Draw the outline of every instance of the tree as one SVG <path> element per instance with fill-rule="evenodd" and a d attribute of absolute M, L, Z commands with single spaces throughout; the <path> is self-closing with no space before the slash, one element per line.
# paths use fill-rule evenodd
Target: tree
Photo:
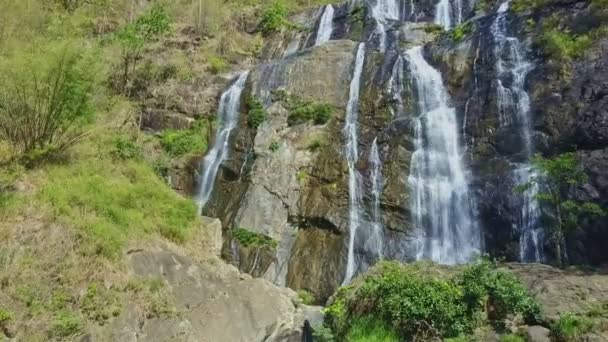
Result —
<path fill-rule="evenodd" d="M 117 39 L 121 47 L 122 67 L 122 90 L 124 94 L 130 95 L 129 83 L 130 75 L 135 69 L 140 58 L 144 47 L 149 43 L 157 39 L 164 34 L 168 32 L 170 28 L 169 17 L 163 6 L 155 5 L 147 12 L 138 18 L 134 22 L 127 25 L 116 35 Z"/>
<path fill-rule="evenodd" d="M 17 52 L 11 57 L 0 63 L 0 139 L 8 143 L 18 156 L 26 157 L 39 156 L 65 149 L 75 142 L 80 135 L 80 127 L 92 114 L 91 99 L 94 87 L 95 65 L 92 54 L 76 44 L 67 43 L 53 46 L 49 44 L 38 52 Z"/>
<path fill-rule="evenodd" d="M 539 186 L 541 190 L 536 195 L 537 200 L 548 205 L 554 214 L 550 219 L 551 237 L 555 247 L 558 266 L 562 266 L 565 260 L 563 249 L 565 242 L 565 233 L 577 227 L 581 215 L 588 215 L 592 217 L 605 216 L 605 211 L 595 203 L 579 201 L 569 198 L 569 193 L 574 187 L 584 184 L 589 177 L 580 166 L 574 153 L 565 153 L 552 158 L 545 158 L 537 154 L 532 160 L 536 173 L 528 182 L 518 186 L 518 191 L 524 191 L 535 185 Z"/>

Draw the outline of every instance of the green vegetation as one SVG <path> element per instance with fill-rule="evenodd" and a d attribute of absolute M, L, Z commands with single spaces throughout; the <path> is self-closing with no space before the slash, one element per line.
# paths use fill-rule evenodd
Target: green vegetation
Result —
<path fill-rule="evenodd" d="M 157 177 L 149 166 L 133 160 L 117 161 L 104 160 L 78 161 L 68 168 L 59 166 L 49 166 L 46 183 L 41 190 L 39 197 L 50 209 L 57 219 L 78 228 L 83 234 L 83 240 L 80 247 L 85 253 L 101 255 L 111 258 L 117 257 L 129 238 L 140 237 L 145 234 L 156 233 L 175 241 L 183 242 L 196 224 L 196 205 L 190 200 L 182 199 L 169 188 Z"/>
<path fill-rule="evenodd" d="M 450 38 L 455 42 L 461 42 L 467 36 L 472 33 L 473 27 L 472 23 L 470 22 L 466 22 L 455 27 L 449 32 Z"/>
<path fill-rule="evenodd" d="M 278 241 L 275 240 L 268 236 L 264 234 L 253 232 L 244 228 L 239 228 L 232 231 L 233 238 L 237 240 L 243 247 L 264 248 L 275 249 L 278 245 Z"/>
<path fill-rule="evenodd" d="M 428 24 L 423 27 L 424 32 L 428 33 L 429 34 L 438 34 L 443 32 L 444 30 L 443 26 L 442 26 L 438 24 Z"/>
<path fill-rule="evenodd" d="M 30 51 L 21 51 L 6 60 L 0 59 L 0 139 L 8 143 L 17 156 L 33 159 L 43 157 L 52 152 L 60 152 L 71 146 L 81 138 L 81 126 L 92 117 L 91 101 L 94 79 L 95 65 L 92 52 L 77 43 L 67 42 L 59 44 L 46 44 L 43 48 Z"/>
<path fill-rule="evenodd" d="M 559 341 L 576 341 L 585 334 L 593 330 L 594 328 L 594 322 L 590 318 L 583 315 L 578 315 L 570 313 L 567 313 L 560 316 L 559 320 L 552 326 L 552 332 Z"/>
<path fill-rule="evenodd" d="M 274 153 L 275 152 L 279 150 L 280 146 L 279 142 L 273 140 L 269 146 L 269 150 Z"/>
<path fill-rule="evenodd" d="M 145 46 L 168 32 L 170 28 L 170 22 L 169 17 L 164 7 L 159 5 L 155 5 L 144 14 L 138 17 L 134 22 L 127 25 L 116 34 L 116 39 L 121 47 L 121 56 L 122 60 L 121 64 L 122 76 L 122 90 L 124 94 L 129 95 L 130 91 L 129 81 L 131 75 L 135 69 Z"/>
<path fill-rule="evenodd" d="M 550 29 L 546 29 L 543 33 L 541 40 L 545 51 L 553 58 L 559 61 L 563 61 L 568 62 L 574 59 L 582 57 L 587 49 L 590 47 L 593 41 L 591 37 L 587 34 L 575 35 L 571 34 L 569 30 L 561 30 L 554 28 Z"/>
<path fill-rule="evenodd" d="M 397 342 L 401 341 L 396 333 L 391 326 L 372 316 L 368 317 L 356 318 L 352 323 L 352 325 L 346 340 L 350 342 Z"/>
<path fill-rule="evenodd" d="M 266 117 L 266 112 L 262 103 L 260 100 L 253 97 L 249 97 L 247 101 L 248 111 L 248 124 L 252 129 L 256 129 L 265 121 Z"/>
<path fill-rule="evenodd" d="M 513 0 L 511 5 L 511 9 L 517 13 L 521 13 L 529 11 L 535 11 L 544 7 L 548 5 L 552 0 Z"/>
<path fill-rule="evenodd" d="M 285 27 L 292 27 L 293 25 L 288 21 L 287 16 L 287 10 L 285 6 L 282 1 L 278 0 L 274 0 L 262 13 L 262 18 L 259 24 L 259 30 L 265 34 L 269 34 L 280 30 Z"/>
<path fill-rule="evenodd" d="M 224 59 L 220 57 L 216 56 L 212 56 L 214 57 L 209 58 L 209 67 L 210 71 L 214 74 L 217 74 L 225 72 L 228 70 L 229 66 L 228 62 Z"/>
<path fill-rule="evenodd" d="M 604 210 L 595 203 L 578 201 L 567 198 L 570 190 L 585 183 L 588 178 L 585 172 L 580 166 L 574 153 L 565 153 L 552 158 L 545 158 L 537 154 L 532 161 L 538 176 L 533 177 L 526 183 L 518 186 L 517 190 L 523 192 L 534 186 L 538 186 L 542 188 L 536 195 L 537 200 L 548 205 L 553 210 L 553 216 L 547 219 L 549 228 L 551 228 L 552 240 L 555 246 L 557 263 L 560 267 L 565 263 L 566 255 L 562 252 L 565 241 L 565 233 L 576 228 L 580 217 L 584 215 L 592 217 L 602 216 L 606 214 Z"/>
<path fill-rule="evenodd" d="M 87 319 L 95 321 L 101 325 L 102 325 L 112 317 L 115 317 L 119 315 L 121 311 L 121 305 L 118 294 L 113 289 L 106 289 L 101 285 L 97 283 L 92 283 L 87 288 L 84 296 L 81 301 L 80 308 L 84 315 Z"/>
<path fill-rule="evenodd" d="M 141 159 L 143 156 L 143 151 L 141 146 L 132 138 L 125 136 L 121 135 L 114 138 L 113 142 L 114 146 L 114 150 L 111 152 L 114 157 L 125 160 L 128 159 Z"/>
<path fill-rule="evenodd" d="M 487 321 L 497 321 L 505 318 L 509 315 L 520 315 L 529 323 L 538 322 L 541 318 L 540 308 L 518 280 L 511 274 L 496 268 L 496 265 L 488 261 L 480 260 L 454 275 L 443 274 L 440 269 L 435 273 L 423 264 L 402 265 L 396 262 L 383 262 L 370 274 L 356 284 L 340 289 L 332 304 L 325 309 L 326 321 L 336 336 L 348 336 L 353 328 L 352 322 L 365 317 L 373 317 L 380 320 L 399 336 L 400 340 L 443 338 L 453 338 L 473 333 L 474 329 Z"/>
<path fill-rule="evenodd" d="M 172 157 L 180 157 L 186 155 L 191 155 L 195 154 L 199 155 L 203 154 L 207 150 L 209 126 L 209 122 L 200 118 L 192 125 L 190 129 L 184 130 L 175 130 L 171 129 L 163 131 L 160 136 L 160 143 L 164 150 Z"/>
<path fill-rule="evenodd" d="M 297 291 L 298 296 L 302 304 L 306 305 L 310 305 L 314 304 L 315 300 L 313 294 L 306 290 L 302 289 Z"/>
<path fill-rule="evenodd" d="M 317 137 L 318 138 L 315 138 L 308 144 L 307 149 L 311 152 L 316 152 L 321 149 L 324 145 L 324 143 L 321 138 Z"/>
<path fill-rule="evenodd" d="M 301 102 L 291 108 L 288 118 L 288 125 L 291 126 L 300 124 L 311 121 L 316 125 L 323 125 L 329 121 L 334 110 L 332 106 L 328 104 L 323 103 Z"/>
<path fill-rule="evenodd" d="M 50 337 L 63 338 L 75 335 L 81 332 L 84 326 L 83 318 L 74 313 L 70 312 L 60 312 L 56 317 L 52 324 L 51 328 L 49 332 Z"/>
<path fill-rule="evenodd" d="M 349 23 L 353 24 L 354 23 L 359 23 L 364 21 L 365 15 L 365 6 L 360 5 L 356 5 L 351 11 L 348 15 L 348 19 Z"/>

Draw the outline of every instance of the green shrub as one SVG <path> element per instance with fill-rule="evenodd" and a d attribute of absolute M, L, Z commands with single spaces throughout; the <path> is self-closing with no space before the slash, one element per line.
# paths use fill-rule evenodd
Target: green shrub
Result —
<path fill-rule="evenodd" d="M 272 141 L 270 145 L 269 146 L 269 150 L 274 153 L 275 152 L 279 150 L 280 146 L 280 144 L 276 141 Z"/>
<path fill-rule="evenodd" d="M 309 144 L 307 147 L 307 149 L 311 152 L 316 152 L 323 147 L 324 144 L 320 138 L 314 138 Z"/>
<path fill-rule="evenodd" d="M 265 34 L 269 34 L 278 31 L 284 27 L 292 26 L 287 19 L 287 10 L 282 1 L 278 0 L 274 0 L 262 13 L 262 18 L 259 24 L 259 30 Z"/>
<path fill-rule="evenodd" d="M 14 51 L 11 57 L 0 59 L 0 139 L 9 143 L 15 153 L 26 156 L 30 162 L 39 159 L 50 153 L 61 151 L 74 144 L 82 135 L 81 130 L 83 125 L 91 120 L 93 113 L 91 100 L 94 90 L 96 62 L 92 53 L 81 46 L 69 42 L 56 45 L 45 45 L 44 51 L 30 50 L 26 52 Z"/>
<path fill-rule="evenodd" d="M 425 33 L 432 34 L 438 34 L 443 32 L 444 30 L 443 26 L 442 26 L 438 24 L 429 24 L 425 26 L 424 25 L 423 29 Z"/>
<path fill-rule="evenodd" d="M 258 233 L 253 232 L 244 228 L 238 228 L 233 231 L 233 238 L 239 242 L 242 246 L 247 247 L 262 248 L 266 248 L 275 249 L 278 245 L 279 242 L 264 234 Z"/>
<path fill-rule="evenodd" d="M 141 146 L 137 145 L 134 140 L 126 136 L 119 136 L 113 139 L 114 150 L 110 153 L 115 157 L 121 159 L 141 159 L 143 155 L 143 151 Z"/>
<path fill-rule="evenodd" d="M 63 338 L 75 335 L 81 332 L 84 326 L 82 318 L 76 314 L 71 312 L 59 312 L 52 323 L 49 333 L 50 337 Z"/>
<path fill-rule="evenodd" d="M 594 326 L 594 321 L 585 316 L 571 313 L 566 313 L 561 315 L 559 319 L 552 327 L 552 332 L 559 341 L 569 342 L 567 341 L 575 341 L 585 334 L 593 330 Z"/>
<path fill-rule="evenodd" d="M 453 28 L 450 34 L 451 39 L 455 42 L 459 42 L 461 41 L 468 35 L 472 32 L 473 28 L 472 24 L 470 22 L 466 22 L 466 23 L 461 24 Z"/>
<path fill-rule="evenodd" d="M 332 331 L 331 328 L 324 324 L 322 325 L 314 328 L 313 335 L 313 341 L 318 342 L 335 342 L 336 340 L 335 336 L 334 336 Z"/>
<path fill-rule="evenodd" d="M 365 17 L 365 6 L 360 5 L 356 5 L 351 11 L 348 15 L 348 20 L 351 24 L 359 22 L 363 22 Z"/>
<path fill-rule="evenodd" d="M 223 58 L 214 56 L 214 57 L 209 58 L 209 69 L 212 73 L 217 74 L 227 71 L 228 67 L 229 67 L 228 62 L 224 59 Z"/>
<path fill-rule="evenodd" d="M 314 304 L 315 300 L 314 296 L 308 291 L 303 289 L 297 291 L 298 296 L 303 305 L 310 305 Z"/>
<path fill-rule="evenodd" d="M 581 57 L 592 44 L 592 40 L 589 35 L 585 34 L 581 35 L 574 35 L 567 31 L 563 31 L 556 29 L 550 29 L 544 31 L 541 39 L 544 50 L 552 57 L 560 61 L 569 61 Z"/>
<path fill-rule="evenodd" d="M 197 120 L 190 129 L 184 130 L 177 130 L 171 129 L 163 131 L 160 136 L 160 141 L 161 145 L 170 156 L 177 157 L 189 154 L 203 154 L 207 148 L 208 122 L 203 120 Z"/>
<path fill-rule="evenodd" d="M 84 296 L 83 297 L 80 304 L 80 308 L 86 318 L 93 320 L 102 325 L 112 317 L 118 316 L 120 314 L 121 308 L 119 299 L 117 295 L 113 290 L 105 288 L 96 283 L 93 283 L 88 286 Z"/>
<path fill-rule="evenodd" d="M 305 102 L 296 104 L 292 109 L 288 117 L 288 125 L 291 126 L 300 124 L 311 121 L 317 125 L 323 125 L 329 121 L 333 112 L 333 108 L 330 104 L 320 103 Z"/>
<path fill-rule="evenodd" d="M 266 117 L 266 113 L 263 105 L 261 101 L 253 97 L 249 97 L 247 101 L 248 109 L 248 124 L 251 128 L 256 129 L 264 122 Z"/>
<path fill-rule="evenodd" d="M 528 11 L 534 11 L 543 7 L 549 4 L 552 0 L 513 0 L 511 6 L 512 10 L 517 13 L 520 13 Z"/>
<path fill-rule="evenodd" d="M 0 308 L 0 326 L 5 323 L 6 323 L 12 319 L 13 315 L 10 311 L 1 307 Z"/>
<path fill-rule="evenodd" d="M 340 290 L 330 305 L 325 309 L 326 321 L 337 336 L 347 336 L 353 327 L 352 323 L 358 318 L 373 317 L 380 319 L 399 335 L 400 340 L 444 338 L 454 338 L 472 334 L 474 329 L 483 323 L 487 307 L 492 307 L 501 316 L 522 314 L 531 323 L 540 317 L 539 307 L 524 289 L 522 284 L 510 274 L 497 269 L 493 263 L 483 260 L 465 268 L 461 273 L 453 275 L 440 270 L 433 272 L 422 264 L 403 265 L 396 262 L 382 262 L 368 275 L 351 286 Z"/>

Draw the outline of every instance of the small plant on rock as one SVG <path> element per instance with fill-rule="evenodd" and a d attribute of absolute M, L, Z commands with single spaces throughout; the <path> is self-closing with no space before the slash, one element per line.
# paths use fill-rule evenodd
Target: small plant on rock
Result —
<path fill-rule="evenodd" d="M 256 129 L 264 122 L 266 117 L 266 113 L 263 105 L 261 101 L 253 97 L 249 97 L 247 101 L 248 109 L 248 124 L 252 129 Z"/>

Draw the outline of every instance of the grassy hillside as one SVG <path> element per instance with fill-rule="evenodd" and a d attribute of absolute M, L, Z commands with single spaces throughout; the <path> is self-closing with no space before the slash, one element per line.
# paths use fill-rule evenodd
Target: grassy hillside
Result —
<path fill-rule="evenodd" d="M 254 0 L 245 1 L 201 0 L 160 1 L 110 0 L 3 0 L 0 13 L 0 340 L 17 335 L 28 341 L 73 340 L 89 324 L 103 325 L 119 314 L 127 303 L 138 303 L 151 317 L 174 314 L 159 280 L 133 280 L 125 272 L 122 258 L 129 249 L 157 243 L 181 245 L 196 256 L 206 252 L 200 251 L 205 234 L 193 201 L 178 194 L 167 185 L 167 170 L 176 163 L 204 153 L 213 127 L 213 111 L 202 113 L 184 129 L 169 129 L 151 134 L 141 132 L 142 102 L 152 87 L 205 80 L 255 60 L 267 35 L 283 28 L 289 13 L 327 2 L 310 0 L 277 2 Z M 257 18 L 276 19 L 275 26 L 262 32 Z M 198 43 L 184 46 L 183 41 Z"/>

